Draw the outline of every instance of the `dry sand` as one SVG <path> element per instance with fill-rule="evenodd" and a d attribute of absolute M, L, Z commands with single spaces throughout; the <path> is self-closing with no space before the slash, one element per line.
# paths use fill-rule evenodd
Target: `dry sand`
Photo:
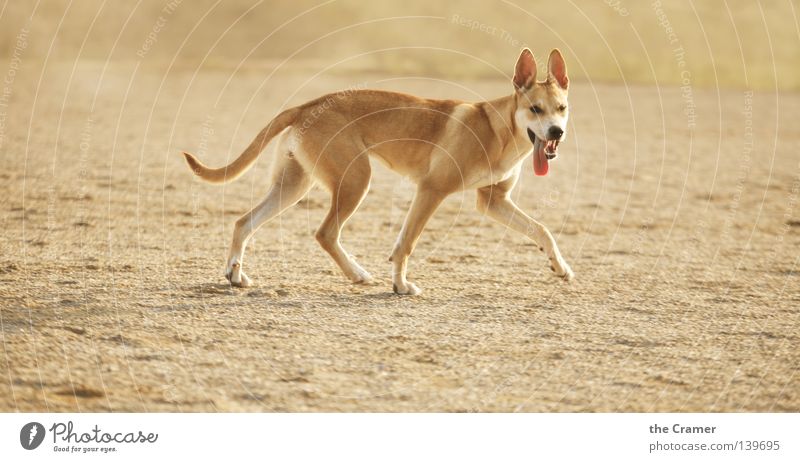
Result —
<path fill-rule="evenodd" d="M 571 97 L 572 117 L 567 140 L 546 178 L 534 177 L 528 161 L 514 195 L 522 207 L 550 228 L 578 278 L 569 285 L 554 278 L 537 247 L 476 213 L 473 192 L 453 195 L 431 220 L 410 263 L 410 278 L 425 290 L 419 298 L 392 295 L 387 258 L 414 188 L 376 164 L 371 193 L 344 231 L 343 244 L 379 281 L 373 286 L 349 285 L 312 237 L 326 210 L 327 193 L 316 188 L 301 204 L 262 228 L 248 248 L 245 265 L 256 286 L 245 290 L 229 288 L 221 273 L 234 219 L 257 203 L 266 191 L 267 153 L 247 176 L 222 188 L 195 181 L 177 152 L 190 149 L 210 164 L 221 165 L 238 153 L 281 106 L 296 104 L 324 93 L 358 85 L 473 100 L 500 96 L 510 90 L 506 80 L 444 82 L 376 75 L 314 77 L 308 69 L 283 70 L 268 78 L 270 67 L 230 75 L 231 68 L 195 72 L 190 68 L 160 69 L 86 62 L 77 65 L 50 63 L 43 73 L 30 71 L 14 83 L 13 107 L 3 128 L 0 299 L 2 358 L 0 362 L 0 411 L 800 411 L 799 341 L 800 289 L 798 269 L 800 170 L 800 95 L 755 93 L 695 89 L 687 100 L 678 88 L 609 86 L 575 81 Z"/>

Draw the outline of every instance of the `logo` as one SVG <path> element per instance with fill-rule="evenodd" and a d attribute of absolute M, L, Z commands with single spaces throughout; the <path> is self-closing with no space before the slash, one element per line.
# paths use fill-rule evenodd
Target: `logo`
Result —
<path fill-rule="evenodd" d="M 22 427 L 20 434 L 20 442 L 23 448 L 27 450 L 32 450 L 37 448 L 41 444 L 44 439 L 45 433 L 45 429 L 43 425 L 37 422 L 30 422 Z"/>

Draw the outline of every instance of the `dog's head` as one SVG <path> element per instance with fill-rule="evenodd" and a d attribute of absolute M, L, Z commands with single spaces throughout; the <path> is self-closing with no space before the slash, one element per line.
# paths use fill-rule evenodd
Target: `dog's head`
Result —
<path fill-rule="evenodd" d="M 548 171 L 548 162 L 556 157 L 556 150 L 560 141 L 564 139 L 569 111 L 567 100 L 569 80 L 564 60 L 559 50 L 555 49 L 550 53 L 548 64 L 548 74 L 545 81 L 536 81 L 537 67 L 532 52 L 526 48 L 521 53 L 516 63 L 513 81 L 515 92 L 516 107 L 515 116 L 516 129 L 527 136 L 534 145 L 533 159 L 535 174 L 546 175 Z"/>

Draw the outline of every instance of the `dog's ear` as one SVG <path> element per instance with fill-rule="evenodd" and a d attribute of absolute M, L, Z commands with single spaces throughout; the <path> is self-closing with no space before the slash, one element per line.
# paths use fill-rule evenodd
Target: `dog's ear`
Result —
<path fill-rule="evenodd" d="M 566 90 L 568 88 L 569 80 L 567 76 L 567 72 L 566 65 L 560 51 L 557 49 L 553 49 L 550 54 L 548 62 L 548 74 L 558 83 L 561 88 Z"/>
<path fill-rule="evenodd" d="M 516 64 L 513 80 L 514 85 L 517 90 L 523 90 L 531 88 L 535 80 L 537 70 L 533 54 L 528 48 L 524 48 L 521 52 Z"/>

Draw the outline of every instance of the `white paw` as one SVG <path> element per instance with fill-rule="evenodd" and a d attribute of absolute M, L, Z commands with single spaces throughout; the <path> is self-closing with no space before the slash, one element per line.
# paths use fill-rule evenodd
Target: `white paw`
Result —
<path fill-rule="evenodd" d="M 252 286 L 252 281 L 244 272 L 240 272 L 240 278 L 238 282 L 231 281 L 231 284 L 237 287 L 246 288 Z"/>
<path fill-rule="evenodd" d="M 563 274 L 559 275 L 561 278 L 568 282 L 573 280 L 575 277 L 575 275 L 572 269 L 565 263 L 564 266 L 564 270 Z"/>
<path fill-rule="evenodd" d="M 353 273 L 350 277 L 351 281 L 356 284 L 369 284 L 373 282 L 373 278 L 370 273 L 365 270 L 359 266 L 355 265 L 353 269 Z"/>
<path fill-rule="evenodd" d="M 414 284 L 410 282 L 406 281 L 405 284 L 394 284 L 393 287 L 394 292 L 399 295 L 418 295 L 423 291 Z"/>
<path fill-rule="evenodd" d="M 237 262 L 229 265 L 226 270 L 225 275 L 226 279 L 230 282 L 232 286 L 244 288 L 252 286 L 252 281 L 241 269 L 241 264 Z"/>
<path fill-rule="evenodd" d="M 575 276 L 573 271 L 567 263 L 563 261 L 556 261 L 551 264 L 551 270 L 555 272 L 556 276 L 561 278 L 567 281 L 573 280 Z"/>

